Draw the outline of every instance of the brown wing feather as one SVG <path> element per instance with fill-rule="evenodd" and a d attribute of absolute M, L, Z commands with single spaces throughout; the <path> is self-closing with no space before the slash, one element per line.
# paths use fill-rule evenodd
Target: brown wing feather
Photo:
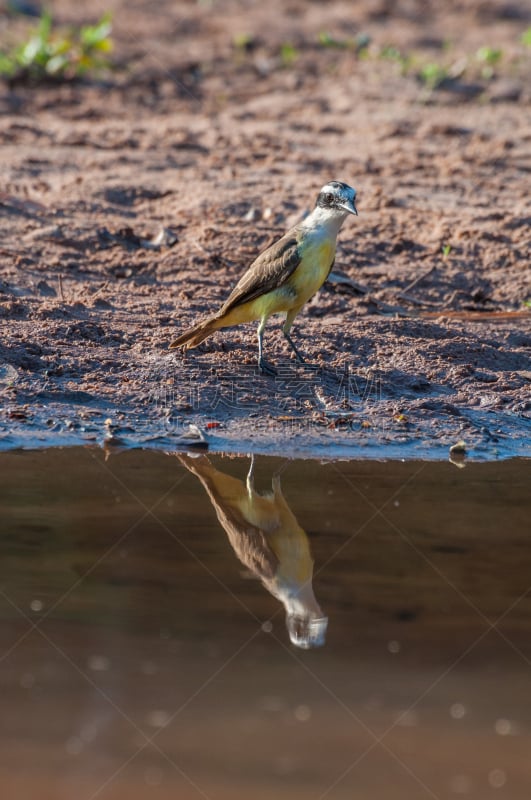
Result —
<path fill-rule="evenodd" d="M 237 556 L 244 565 L 259 578 L 266 581 L 273 579 L 279 564 L 278 558 L 270 547 L 263 531 L 246 520 L 237 508 L 232 507 L 222 499 L 207 471 L 213 468 L 206 455 L 194 460 L 178 453 L 179 459 L 187 469 L 197 476 L 208 494 L 220 523 L 224 529 Z"/>
<path fill-rule="evenodd" d="M 221 309 L 219 315 L 224 314 L 237 306 L 250 301 L 283 285 L 293 273 L 302 260 L 298 250 L 298 242 L 292 230 L 263 252 L 253 263 L 238 283 Z"/>

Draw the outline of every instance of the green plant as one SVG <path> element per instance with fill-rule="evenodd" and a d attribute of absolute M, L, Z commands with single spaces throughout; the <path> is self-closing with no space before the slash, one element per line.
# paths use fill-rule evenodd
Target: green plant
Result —
<path fill-rule="evenodd" d="M 443 257 L 446 258 L 450 255 L 452 248 L 451 244 L 446 244 L 442 246 L 442 249 Z"/>
<path fill-rule="evenodd" d="M 280 50 L 280 56 L 283 66 L 290 66 L 298 59 L 299 55 L 298 51 L 293 44 L 289 43 L 283 43 Z"/>
<path fill-rule="evenodd" d="M 412 62 L 411 56 L 404 54 L 397 48 L 391 45 L 387 45 L 380 50 L 379 54 L 380 58 L 397 62 L 400 65 L 402 74 L 406 74 Z"/>
<path fill-rule="evenodd" d="M 88 25 L 65 32 L 59 32 L 53 27 L 51 13 L 44 12 L 37 27 L 27 40 L 9 53 L 0 53 L 0 75 L 12 79 L 25 79 L 37 82 L 48 79 L 70 79 L 79 77 L 90 71 L 110 67 L 107 55 L 113 47 L 110 37 L 112 27 L 110 14 L 104 14 L 95 25 Z"/>
<path fill-rule="evenodd" d="M 342 49 L 352 47 L 353 43 L 351 40 L 345 39 L 338 39 L 334 37 L 326 31 L 319 32 L 319 43 L 324 47 L 335 48 Z"/>
<path fill-rule="evenodd" d="M 387 45 L 380 50 L 380 57 L 384 59 L 399 61 L 403 60 L 403 57 L 400 51 L 395 47 L 391 45 Z"/>
<path fill-rule="evenodd" d="M 531 27 L 530 27 L 525 31 L 523 32 L 521 36 L 521 40 L 522 44 L 527 45 L 525 46 L 531 47 Z"/>
<path fill-rule="evenodd" d="M 443 65 L 435 63 L 429 63 L 420 68 L 419 77 L 421 81 L 429 90 L 433 90 L 439 87 L 448 77 L 448 69 Z"/>
<path fill-rule="evenodd" d="M 236 49 L 244 51 L 251 49 L 255 42 L 254 38 L 251 34 L 245 33 L 240 33 L 233 36 L 233 44 Z"/>
<path fill-rule="evenodd" d="M 318 38 L 319 44 L 324 47 L 329 48 L 354 50 L 357 55 L 365 57 L 369 46 L 371 42 L 370 36 L 365 33 L 359 33 L 353 38 L 337 38 L 325 31 L 320 31 Z"/>
<path fill-rule="evenodd" d="M 502 50 L 498 48 L 493 48 L 485 46 L 478 49 L 476 53 L 476 57 L 478 60 L 486 63 L 492 65 L 496 64 L 501 58 L 503 54 Z"/>
<path fill-rule="evenodd" d="M 481 71 L 481 75 L 484 79 L 488 80 L 493 77 L 495 65 L 499 62 L 502 57 L 503 53 L 502 49 L 485 46 L 478 49 L 476 53 L 476 60 L 483 64 Z"/>

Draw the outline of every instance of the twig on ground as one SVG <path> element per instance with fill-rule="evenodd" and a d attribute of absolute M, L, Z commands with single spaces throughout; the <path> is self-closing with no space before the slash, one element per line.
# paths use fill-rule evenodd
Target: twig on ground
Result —
<path fill-rule="evenodd" d="M 368 302 L 373 304 L 377 309 L 377 313 L 381 313 L 383 315 L 387 315 L 391 314 L 406 317 L 413 317 L 418 316 L 417 312 L 410 311 L 400 306 L 392 305 L 371 296 L 369 294 L 366 298 Z"/>
<path fill-rule="evenodd" d="M 439 304 L 431 301 L 419 299 L 411 295 L 410 292 L 420 284 L 424 279 L 428 277 L 436 270 L 436 266 L 431 266 L 431 267 L 411 282 L 401 291 L 396 294 L 396 297 L 417 306 L 421 306 L 434 308 L 438 308 Z"/>
<path fill-rule="evenodd" d="M 440 308 L 440 304 L 430 301 L 416 298 L 405 292 L 401 292 L 397 294 L 396 293 L 396 297 L 411 303 L 414 305 L 428 307 L 436 308 Z"/>
<path fill-rule="evenodd" d="M 401 294 L 407 294 L 421 282 L 435 271 L 437 267 L 434 265 L 429 268 L 429 269 L 419 276 L 404 288 Z"/>
<path fill-rule="evenodd" d="M 105 281 L 90 297 L 91 300 L 94 300 L 102 291 L 106 289 L 109 284 L 109 281 Z"/>
<path fill-rule="evenodd" d="M 336 271 L 331 271 L 328 277 L 328 282 L 335 285 L 345 286 L 352 289 L 355 292 L 361 295 L 365 295 L 369 293 L 369 289 L 366 287 L 354 281 L 346 275 Z"/>

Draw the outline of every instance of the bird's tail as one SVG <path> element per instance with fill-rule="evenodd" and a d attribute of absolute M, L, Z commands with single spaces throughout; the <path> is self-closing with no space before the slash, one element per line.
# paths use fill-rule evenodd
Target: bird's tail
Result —
<path fill-rule="evenodd" d="M 215 331 L 220 326 L 218 318 L 212 317 L 188 330 L 170 344 L 170 349 L 181 347 L 187 349 L 196 347 L 198 345 Z"/>

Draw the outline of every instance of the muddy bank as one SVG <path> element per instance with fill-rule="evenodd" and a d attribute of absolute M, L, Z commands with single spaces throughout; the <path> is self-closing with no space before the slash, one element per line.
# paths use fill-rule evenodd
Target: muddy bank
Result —
<path fill-rule="evenodd" d="M 0 448 L 102 441 L 110 431 L 126 445 L 144 443 L 169 447 L 191 421 L 204 429 L 213 449 L 331 455 L 442 455 L 460 438 L 475 457 L 490 458 L 528 452 L 531 427 L 529 277 L 529 86 L 530 51 L 520 40 L 531 21 L 497 3 L 469 3 L 421 14 L 401 3 L 376 13 L 372 3 L 293 4 L 262 10 L 253 4 L 223 2 L 212 6 L 159 4 L 157 15 L 144 2 L 127 9 L 119 2 L 113 5 L 116 70 L 103 81 L 40 87 L 1 87 L 0 299 Z M 293 335 L 313 366 L 305 370 L 292 361 L 274 322 L 267 331 L 268 356 L 281 368 L 276 380 L 257 375 L 255 328 L 247 325 L 215 336 L 185 357 L 166 348 L 178 332 L 222 301 L 251 260 L 309 208 L 319 187 L 332 177 L 357 186 L 360 215 L 341 232 L 334 281 L 327 284 L 296 320 Z M 449 73 L 435 90 L 419 78 L 429 63 L 446 67 Z M 488 79 L 476 53 L 486 45 L 503 52 Z M 58 22 L 80 21 L 80 13 L 72 3 L 60 2 L 56 11 Z M 364 32 L 371 42 L 363 53 L 349 43 Z"/>

